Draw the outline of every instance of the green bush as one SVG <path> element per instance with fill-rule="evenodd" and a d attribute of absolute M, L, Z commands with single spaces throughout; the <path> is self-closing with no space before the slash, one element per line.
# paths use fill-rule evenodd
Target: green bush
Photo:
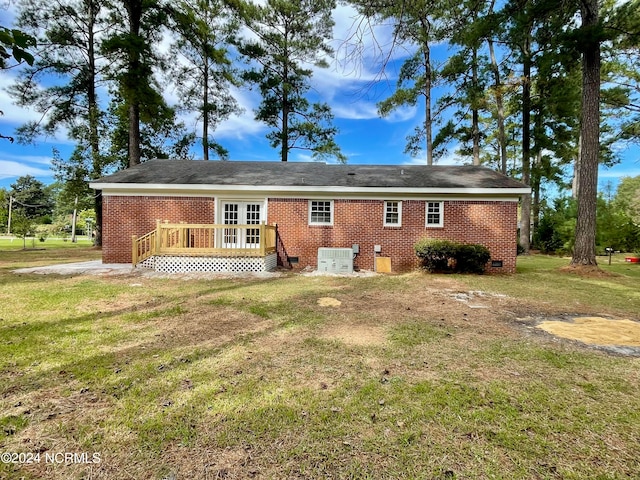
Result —
<path fill-rule="evenodd" d="M 487 263 L 491 257 L 490 253 L 487 247 L 479 244 L 462 244 L 458 246 L 455 256 L 455 268 L 458 273 L 469 273 L 480 274 L 484 273 Z"/>
<path fill-rule="evenodd" d="M 555 225 L 554 220 L 550 215 L 546 215 L 541 218 L 533 237 L 533 247 L 539 249 L 542 253 L 547 254 L 556 253 L 562 249 L 564 245 L 564 242 L 556 224 Z"/>
<path fill-rule="evenodd" d="M 485 246 L 477 244 L 462 244 L 446 240 L 422 239 L 413 246 L 420 261 L 422 268 L 430 272 L 447 273 L 457 272 L 458 273 L 483 273 L 490 258 L 490 252 Z"/>
<path fill-rule="evenodd" d="M 448 272 L 453 271 L 453 264 L 456 252 L 459 244 L 450 241 L 444 240 L 422 239 L 413 246 L 421 262 L 421 267 L 430 272 Z"/>

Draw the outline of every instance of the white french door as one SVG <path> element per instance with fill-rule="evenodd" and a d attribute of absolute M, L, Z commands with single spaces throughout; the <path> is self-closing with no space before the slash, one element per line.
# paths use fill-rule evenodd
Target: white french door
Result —
<path fill-rule="evenodd" d="M 262 220 L 262 203 L 238 202 L 222 202 L 223 225 L 259 225 Z M 225 228 L 223 232 L 223 244 L 224 248 L 259 248 L 260 242 L 260 228 Z"/>

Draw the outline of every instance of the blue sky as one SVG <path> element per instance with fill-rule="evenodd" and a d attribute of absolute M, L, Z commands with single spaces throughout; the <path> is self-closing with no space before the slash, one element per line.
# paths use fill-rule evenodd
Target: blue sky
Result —
<path fill-rule="evenodd" d="M 335 123 L 340 132 L 336 139 L 349 163 L 366 164 L 425 164 L 424 158 L 413 158 L 403 153 L 406 138 L 421 120 L 423 112 L 420 108 L 405 108 L 384 119 L 378 117 L 376 104 L 391 93 L 397 72 L 392 69 L 400 63 L 393 59 L 384 78 L 380 77 L 376 55 L 345 62 L 345 41 L 354 21 L 354 12 L 347 7 L 339 7 L 334 14 L 336 62 L 328 69 L 316 69 L 312 81 L 313 92 L 321 99 L 331 105 L 335 118 Z M 245 112 L 231 118 L 220 126 L 215 136 L 229 151 L 231 160 L 278 160 L 278 152 L 270 147 L 265 137 L 267 128 L 253 119 L 253 109 L 260 103 L 256 91 L 238 90 L 234 93 Z M 54 180 L 50 165 L 53 148 L 59 149 L 63 158 L 68 157 L 73 148 L 62 130 L 55 138 L 42 138 L 34 145 L 17 145 L 0 139 L 0 187 L 8 187 L 21 175 L 32 175 L 47 184 Z M 10 136 L 16 127 L 28 120 L 37 119 L 37 113 L 13 105 L 5 89 L 11 84 L 15 72 L 10 70 L 0 74 L 0 109 L 5 113 L 0 119 L 0 132 Z M 620 176 L 640 176 L 640 147 L 620 149 L 621 164 L 609 169 L 601 168 L 599 184 L 601 188 L 610 180 L 616 186 Z M 470 160 L 456 157 L 454 145 L 446 156 L 439 160 L 439 164 L 462 164 Z M 435 61 L 443 61 L 450 53 L 446 45 L 434 46 L 432 54 Z M 310 161 L 309 155 L 301 151 L 293 151 L 289 161 Z M 388 30 L 380 27 L 375 34 L 382 45 L 390 39 Z M 12 18 L 11 10 L 0 10 L 0 24 L 8 25 Z M 169 101 L 177 104 L 180 100 L 171 90 L 166 94 Z M 195 127 L 196 121 L 186 116 L 184 120 L 188 127 Z"/>

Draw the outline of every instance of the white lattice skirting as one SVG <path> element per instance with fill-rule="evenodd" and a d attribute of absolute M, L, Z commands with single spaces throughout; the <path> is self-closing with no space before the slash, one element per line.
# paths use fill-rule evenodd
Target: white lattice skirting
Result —
<path fill-rule="evenodd" d="M 159 272 L 168 273 L 214 272 L 233 273 L 258 272 L 273 271 L 277 266 L 277 256 L 275 253 L 262 257 L 203 257 L 181 256 L 157 256 L 151 257 L 140 263 L 139 266 L 155 270 Z"/>

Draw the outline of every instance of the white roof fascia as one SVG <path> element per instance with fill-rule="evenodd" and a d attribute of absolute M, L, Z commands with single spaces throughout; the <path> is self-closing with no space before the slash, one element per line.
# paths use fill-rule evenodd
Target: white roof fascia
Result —
<path fill-rule="evenodd" d="M 331 196 L 331 198 L 352 197 L 364 198 L 363 194 L 375 198 L 381 198 L 387 195 L 444 195 L 448 197 L 455 195 L 518 196 L 531 193 L 529 188 L 466 188 L 406 187 L 353 187 L 331 186 L 267 186 L 243 185 L 145 184 L 89 183 L 91 188 L 103 191 L 103 195 L 120 195 L 143 196 L 147 195 L 172 196 L 184 195 L 195 196 L 208 196 L 218 193 L 241 193 L 245 195 L 250 192 L 265 194 L 274 197 L 293 197 L 302 195 L 306 198 Z"/>

